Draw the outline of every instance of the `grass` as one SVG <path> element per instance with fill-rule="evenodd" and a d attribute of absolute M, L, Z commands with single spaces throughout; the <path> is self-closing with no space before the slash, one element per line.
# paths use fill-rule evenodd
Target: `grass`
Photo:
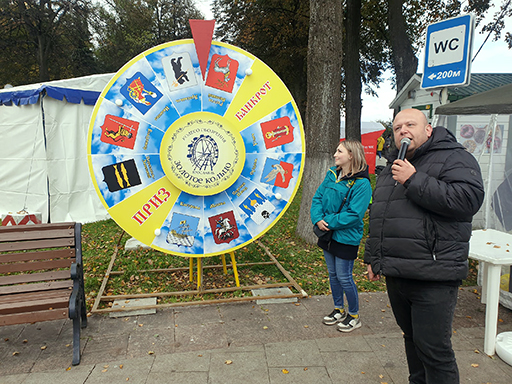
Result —
<path fill-rule="evenodd" d="M 124 245 L 128 237 L 112 219 L 84 225 L 82 234 L 85 286 L 88 308 L 91 309 L 107 270 L 116 245 L 119 241 L 120 246 L 113 270 L 123 273 L 110 275 L 104 295 L 134 294 L 185 291 L 192 291 L 196 289 L 196 282 L 190 282 L 188 270 L 189 259 L 152 250 L 125 251 Z M 310 295 L 324 295 L 330 293 L 328 276 L 322 252 L 318 246 L 309 244 L 295 235 L 300 205 L 302 188 L 300 188 L 295 198 L 284 215 L 260 240 L 305 291 Z M 241 285 L 257 285 L 287 281 L 281 272 L 273 265 L 255 265 L 251 266 L 240 266 L 238 270 Z M 220 264 L 220 257 L 202 258 L 204 268 L 203 287 L 207 289 L 234 287 L 235 281 L 232 270 L 228 269 L 228 274 L 224 275 L 221 269 L 210 269 L 206 267 Z M 364 217 L 365 233 L 359 252 L 359 256 L 354 265 L 354 278 L 359 290 L 365 292 L 384 291 L 385 287 L 384 281 L 372 282 L 368 281 L 366 267 L 362 259 L 368 221 L 368 215 Z M 254 242 L 235 252 L 237 264 L 270 261 L 260 246 Z M 193 296 L 175 296 L 158 299 L 160 303 L 205 300 L 244 296 L 251 293 L 239 290 L 226 293 L 210 293 Z M 471 286 L 476 285 L 476 262 L 470 259 L 470 274 L 462 285 Z M 138 272 L 141 270 L 164 269 L 167 268 L 183 268 L 183 270 L 163 272 Z"/>

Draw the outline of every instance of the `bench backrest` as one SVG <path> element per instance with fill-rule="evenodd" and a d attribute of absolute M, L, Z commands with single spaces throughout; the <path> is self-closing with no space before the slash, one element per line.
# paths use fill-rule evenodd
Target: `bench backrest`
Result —
<path fill-rule="evenodd" d="M 0 227 L 0 295 L 25 292 L 57 289 L 71 286 L 70 266 L 72 262 L 82 263 L 81 250 L 81 223 L 53 223 L 49 224 L 25 225 Z"/>

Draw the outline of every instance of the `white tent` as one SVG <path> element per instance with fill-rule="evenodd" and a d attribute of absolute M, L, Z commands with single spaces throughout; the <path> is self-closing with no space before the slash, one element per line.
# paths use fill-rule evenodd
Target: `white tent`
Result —
<path fill-rule="evenodd" d="M 473 224 L 474 228 L 484 228 L 495 229 L 505 232 L 512 232 L 512 142 L 509 135 L 512 122 L 512 86 L 510 84 L 484 92 L 438 107 L 434 113 L 438 116 L 439 124 L 451 128 L 460 142 L 476 157 L 480 164 L 483 176 L 486 196 L 485 201 L 479 213 L 474 217 Z"/>
<path fill-rule="evenodd" d="M 40 212 L 42 216 L 42 222 L 62 222 L 67 221 L 90 222 L 109 218 L 108 214 L 98 198 L 91 180 L 87 164 L 87 143 L 88 123 L 98 96 L 114 74 L 103 74 L 64 80 L 34 84 L 0 90 L 0 214 L 13 213 L 24 210 L 31 213 Z"/>

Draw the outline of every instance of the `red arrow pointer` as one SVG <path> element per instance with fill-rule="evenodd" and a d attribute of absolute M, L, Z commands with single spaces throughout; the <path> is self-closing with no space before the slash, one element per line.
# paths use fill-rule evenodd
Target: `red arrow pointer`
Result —
<path fill-rule="evenodd" d="M 203 79 L 204 81 L 206 70 L 209 54 L 214 28 L 215 20 L 198 20 L 190 19 L 189 22 L 191 29 L 194 42 L 200 66 Z"/>

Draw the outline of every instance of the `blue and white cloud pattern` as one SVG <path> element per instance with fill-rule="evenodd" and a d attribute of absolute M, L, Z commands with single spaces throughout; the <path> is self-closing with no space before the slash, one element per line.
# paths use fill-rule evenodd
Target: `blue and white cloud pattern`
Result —
<path fill-rule="evenodd" d="M 106 154 L 104 155 L 95 155 L 91 156 L 92 167 L 97 184 L 100 191 L 106 204 L 110 208 L 127 198 L 135 194 L 159 179 L 165 176 L 164 172 L 161 166 L 159 155 L 149 155 L 139 154 L 133 155 L 115 154 Z M 126 161 L 133 160 L 141 183 L 127 188 L 118 190 L 114 192 L 110 192 L 104 175 L 103 168 Z"/>
<path fill-rule="evenodd" d="M 165 132 L 171 124 L 179 118 L 179 115 L 168 97 L 165 89 L 157 78 L 151 67 L 145 58 L 136 57 L 126 65 L 126 69 L 116 80 L 109 89 L 104 98 L 115 104 L 117 99 L 123 101 L 122 109 L 143 120 L 157 127 L 161 130 Z M 144 93 L 149 104 L 147 110 L 144 114 L 138 109 L 132 101 L 124 95 L 127 84 L 133 78 L 140 78 L 142 82 L 156 88 L 162 95 L 153 105 L 152 100 L 157 99 Z M 138 61 L 132 62 L 138 58 Z"/>
<path fill-rule="evenodd" d="M 172 46 L 161 49 L 146 56 L 146 58 L 154 71 L 165 92 L 171 99 L 175 107 L 181 116 L 191 113 L 201 111 L 202 77 L 201 71 L 194 44 L 181 44 L 177 46 Z"/>
<path fill-rule="evenodd" d="M 139 154 L 159 154 L 160 146 L 164 133 L 158 128 L 143 121 L 139 118 L 120 108 L 108 100 L 104 100 L 99 107 L 93 127 L 91 145 L 91 155 L 100 154 L 124 155 Z M 123 147 L 107 143 L 101 141 L 102 129 L 105 119 L 107 115 L 111 115 L 134 121 L 139 123 L 137 135 L 133 149 Z"/>
<path fill-rule="evenodd" d="M 246 161 L 242 172 L 242 176 L 258 184 L 258 189 L 270 196 L 280 194 L 283 200 L 288 201 L 290 200 L 294 191 L 300 172 L 301 167 L 302 153 L 274 154 L 261 154 L 251 153 L 246 155 Z M 264 175 L 264 169 L 267 159 L 282 161 L 293 165 L 292 177 L 287 188 L 282 188 L 269 183 L 264 183 L 260 181 Z"/>
<path fill-rule="evenodd" d="M 201 196 L 194 196 L 181 191 L 178 198 L 161 227 L 161 232 L 159 236 L 155 237 L 152 245 L 176 253 L 193 254 L 191 255 L 204 254 L 204 247 L 203 243 L 204 233 L 204 216 L 203 212 L 204 198 Z"/>
<path fill-rule="evenodd" d="M 236 246 L 249 241 L 253 237 L 249 232 L 247 228 L 244 224 L 239 213 L 239 209 L 234 205 L 229 195 L 224 191 L 220 193 L 210 196 L 205 196 L 205 207 L 204 211 L 206 228 L 205 229 L 205 248 L 209 254 L 214 250 L 217 252 L 219 251 L 228 250 Z M 214 238 L 208 218 L 230 211 L 233 211 L 239 236 L 228 243 L 224 243 L 216 244 Z"/>
<path fill-rule="evenodd" d="M 275 196 L 267 194 L 266 190 L 257 184 L 246 178 L 241 176 L 235 183 L 226 190 L 226 192 L 237 209 L 241 221 L 237 220 L 238 226 L 245 225 L 252 237 L 256 237 L 268 227 L 277 217 L 286 205 L 285 199 L 278 200 Z"/>
<path fill-rule="evenodd" d="M 223 117 L 245 77 L 245 70 L 251 67 L 254 61 L 254 60 L 234 50 L 220 46 L 212 45 L 210 51 L 207 69 L 205 76 L 206 81 L 209 69 L 212 64 L 211 60 L 214 54 L 223 55 L 227 55 L 232 59 L 236 60 L 239 64 L 232 92 L 228 92 L 204 85 L 204 88 L 202 96 L 203 100 L 203 111 L 215 113 Z"/>
<path fill-rule="evenodd" d="M 269 155 L 273 154 L 298 153 L 302 153 L 302 139 L 301 132 L 297 116 L 291 102 L 290 102 L 246 128 L 240 132 L 244 142 L 246 150 L 246 153 L 264 153 Z M 263 135 L 260 124 L 274 119 L 285 117 L 285 116 L 289 117 L 291 123 L 294 128 L 293 133 L 293 141 L 283 145 L 267 149 L 265 146 Z"/>

